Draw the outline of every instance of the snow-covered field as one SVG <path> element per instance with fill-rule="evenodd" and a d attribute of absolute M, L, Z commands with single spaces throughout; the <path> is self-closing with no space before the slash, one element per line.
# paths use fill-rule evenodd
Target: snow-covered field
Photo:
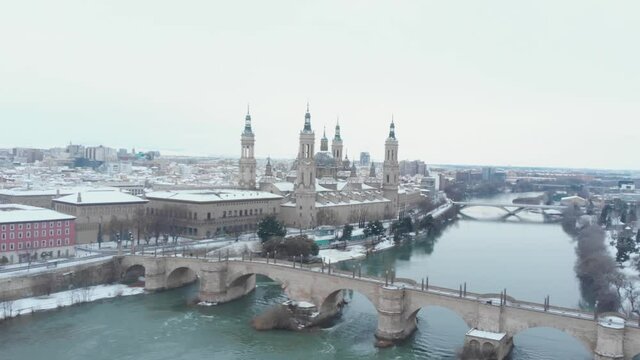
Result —
<path fill-rule="evenodd" d="M 144 293 L 144 289 L 139 287 L 131 287 L 121 284 L 115 284 L 111 285 L 100 285 L 49 294 L 49 296 L 42 296 L 26 298 L 12 301 L 0 302 L 0 320 L 21 315 L 30 314 L 34 312 L 54 309 L 69 306 L 80 303 L 90 302 L 102 299 L 124 296 L 135 295 Z"/>

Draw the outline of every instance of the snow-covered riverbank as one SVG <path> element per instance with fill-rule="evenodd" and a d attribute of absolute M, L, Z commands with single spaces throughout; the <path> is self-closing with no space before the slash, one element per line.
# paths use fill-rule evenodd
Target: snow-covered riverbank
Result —
<path fill-rule="evenodd" d="M 100 285 L 54 293 L 47 296 L 42 296 L 26 298 L 12 301 L 0 302 L 0 320 L 11 317 L 28 314 L 39 311 L 49 310 L 81 303 L 90 302 L 102 299 L 141 294 L 144 293 L 144 289 L 139 287 L 131 287 L 121 284 L 115 284 L 111 285 Z"/>
<path fill-rule="evenodd" d="M 324 262 L 327 263 L 331 262 L 332 264 L 344 261 L 362 258 L 366 257 L 366 250 L 365 246 L 361 245 L 354 245 L 348 247 L 344 250 L 334 249 L 328 249 L 320 250 L 318 256 L 323 259 Z M 375 252 L 385 250 L 391 248 L 396 245 L 391 239 L 387 239 L 375 245 L 373 251 Z"/>

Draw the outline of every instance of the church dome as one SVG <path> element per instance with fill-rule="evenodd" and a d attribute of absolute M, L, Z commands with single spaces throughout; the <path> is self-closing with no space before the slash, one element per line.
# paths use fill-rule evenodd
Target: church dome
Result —
<path fill-rule="evenodd" d="M 334 167 L 335 165 L 335 161 L 331 153 L 327 151 L 321 151 L 317 153 L 316 153 L 314 157 L 316 165 L 316 167 L 329 168 Z"/>

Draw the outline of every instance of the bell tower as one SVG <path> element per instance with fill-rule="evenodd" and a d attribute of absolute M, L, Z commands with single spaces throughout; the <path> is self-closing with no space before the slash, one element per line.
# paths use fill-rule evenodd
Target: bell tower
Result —
<path fill-rule="evenodd" d="M 333 140 L 332 138 L 332 143 L 331 147 L 332 151 L 332 155 L 335 161 L 337 169 L 341 169 L 343 166 L 342 160 L 343 156 L 343 142 L 341 138 L 339 121 L 337 121 L 335 129 L 335 134 Z"/>
<path fill-rule="evenodd" d="M 245 118 L 245 125 L 243 133 L 241 135 L 241 155 L 239 163 L 240 172 L 239 183 L 240 188 L 245 189 L 256 189 L 256 161 L 254 154 L 255 137 L 251 125 L 251 118 L 249 110 L 249 106 L 247 106 L 247 114 Z"/>
<path fill-rule="evenodd" d="M 302 229 L 307 229 L 315 227 L 316 210 L 315 205 L 316 200 L 315 183 L 315 166 L 314 151 L 315 135 L 311 127 L 309 106 L 307 103 L 307 111 L 305 115 L 304 129 L 300 132 L 299 143 L 299 149 L 297 159 L 297 175 L 294 189 L 297 218 L 294 225 Z"/>
<path fill-rule="evenodd" d="M 393 217 L 397 216 L 399 203 L 398 189 L 399 183 L 398 143 L 395 133 L 395 125 L 392 118 L 389 135 L 385 142 L 385 159 L 383 165 L 382 191 L 385 198 L 391 200 L 391 205 L 390 212 Z"/>

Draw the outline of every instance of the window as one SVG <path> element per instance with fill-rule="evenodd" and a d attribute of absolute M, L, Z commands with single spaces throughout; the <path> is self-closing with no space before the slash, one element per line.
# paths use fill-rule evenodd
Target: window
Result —
<path fill-rule="evenodd" d="M 0 249 L 3 251 L 6 251 L 6 243 L 5 245 L 4 243 L 0 245 Z"/>
<path fill-rule="evenodd" d="M 27 231 L 26 233 L 26 237 L 29 238 L 31 238 L 31 231 Z"/>
<path fill-rule="evenodd" d="M 61 239 L 57 239 L 57 246 L 60 246 L 62 243 Z"/>
<path fill-rule="evenodd" d="M 29 223 L 27 224 L 26 225 L 26 229 L 31 229 L 31 224 Z"/>
<path fill-rule="evenodd" d="M 6 233 L 2 233 L 1 235 L 1 239 L 4 240 L 6 240 Z"/>
<path fill-rule="evenodd" d="M 54 230 L 52 229 L 49 230 L 49 235 L 52 236 L 54 235 Z"/>
<path fill-rule="evenodd" d="M 1 231 L 6 231 L 6 225 L 2 225 L 1 229 L 3 230 Z"/>
<path fill-rule="evenodd" d="M 38 241 L 33 241 L 33 247 L 36 248 L 38 247 Z"/>
<path fill-rule="evenodd" d="M 25 245 L 27 249 L 31 248 L 31 242 L 26 242 Z"/>
<path fill-rule="evenodd" d="M 14 250 L 14 243 L 10 243 L 9 246 L 9 250 Z"/>
<path fill-rule="evenodd" d="M 58 221 L 57 224 L 58 227 L 61 227 L 62 225 L 61 221 Z"/>
<path fill-rule="evenodd" d="M 68 235 L 70 234 L 70 230 L 68 229 L 69 228 L 65 229 L 65 234 Z"/>
<path fill-rule="evenodd" d="M 18 249 L 23 249 L 23 244 L 24 243 L 20 242 L 18 244 Z"/>
<path fill-rule="evenodd" d="M 38 229 L 39 227 L 39 223 L 34 223 L 33 227 L 34 229 Z"/>
<path fill-rule="evenodd" d="M 13 224 L 10 225 L 10 230 L 14 230 L 15 229 L 15 225 Z"/>
<path fill-rule="evenodd" d="M 70 244 L 70 239 L 69 238 L 65 238 L 65 244 L 68 245 Z"/>
<path fill-rule="evenodd" d="M 57 235 L 61 235 L 62 234 L 62 230 L 61 229 L 57 229 Z"/>
<path fill-rule="evenodd" d="M 70 221 L 65 221 L 65 225 L 66 227 L 70 226 Z"/>
<path fill-rule="evenodd" d="M 53 228 L 54 226 L 54 222 L 50 222 L 49 225 L 50 228 Z"/>
<path fill-rule="evenodd" d="M 41 241 L 42 247 L 46 247 L 46 242 L 47 244 L 46 240 L 43 240 Z"/>
<path fill-rule="evenodd" d="M 52 247 L 53 247 L 54 243 L 54 241 L 55 240 L 51 239 L 49 241 L 49 246 Z"/>
<path fill-rule="evenodd" d="M 15 239 L 15 233 L 10 233 L 10 239 Z"/>
<path fill-rule="evenodd" d="M 23 232 L 18 232 L 18 238 L 21 239 L 23 238 Z"/>
<path fill-rule="evenodd" d="M 45 222 L 42 223 L 42 227 L 44 230 L 47 226 L 47 223 Z"/>
<path fill-rule="evenodd" d="M 23 228 L 23 224 L 19 224 L 18 227 L 19 230 L 22 230 Z"/>
<path fill-rule="evenodd" d="M 221 217 L 226 218 L 227 212 L 225 211 L 223 211 L 223 216 Z"/>
<path fill-rule="evenodd" d="M 46 236 L 46 230 L 42 230 L 41 232 L 41 236 L 44 237 Z"/>

